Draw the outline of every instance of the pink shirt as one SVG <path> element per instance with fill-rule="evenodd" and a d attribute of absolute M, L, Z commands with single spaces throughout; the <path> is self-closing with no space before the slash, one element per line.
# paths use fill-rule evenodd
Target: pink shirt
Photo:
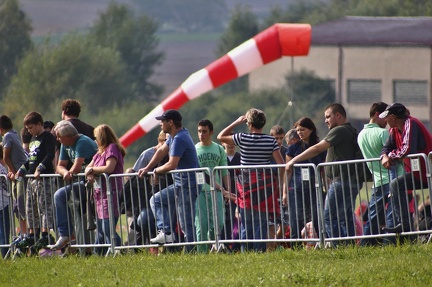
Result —
<path fill-rule="evenodd" d="M 110 144 L 107 148 L 103 154 L 96 153 L 93 158 L 94 166 L 105 166 L 109 158 L 113 157 L 117 159 L 117 163 L 112 174 L 123 174 L 124 159 L 120 151 L 115 144 Z M 101 174 L 99 184 L 96 184 L 94 190 L 94 198 L 96 203 L 97 215 L 99 219 L 104 219 L 109 218 L 108 207 L 108 201 L 106 183 L 107 178 L 102 175 Z M 111 179 L 112 198 L 113 208 L 115 217 L 119 217 L 118 200 L 118 194 L 122 187 L 122 177 L 116 177 Z"/>

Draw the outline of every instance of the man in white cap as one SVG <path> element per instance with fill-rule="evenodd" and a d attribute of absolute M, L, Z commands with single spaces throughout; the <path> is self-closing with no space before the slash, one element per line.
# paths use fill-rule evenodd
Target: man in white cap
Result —
<path fill-rule="evenodd" d="M 398 161 L 404 161 L 404 165 L 406 173 L 399 176 L 391 181 L 390 188 L 396 221 L 396 226 L 392 228 L 384 228 L 384 231 L 391 233 L 407 232 L 412 231 L 412 225 L 410 219 L 407 197 L 407 190 L 418 189 L 428 186 L 427 182 L 425 162 L 421 161 L 421 172 L 416 171 L 412 171 L 410 159 L 406 156 L 410 154 L 423 153 L 427 155 L 432 149 L 432 136 L 425 126 L 417 119 L 411 116 L 408 109 L 403 105 L 398 102 L 388 106 L 385 111 L 380 114 L 379 117 L 385 119 L 390 127 L 390 136 L 383 148 L 381 153 L 383 166 L 388 169 Z"/>

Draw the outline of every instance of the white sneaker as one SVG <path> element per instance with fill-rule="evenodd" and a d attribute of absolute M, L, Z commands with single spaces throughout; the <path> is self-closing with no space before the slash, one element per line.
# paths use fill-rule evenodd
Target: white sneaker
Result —
<path fill-rule="evenodd" d="M 51 250 L 59 250 L 66 246 L 66 245 L 70 243 L 70 238 L 66 236 L 60 236 L 56 243 L 51 248 Z"/>
<path fill-rule="evenodd" d="M 220 243 L 219 246 L 219 248 L 217 248 L 216 244 L 213 244 L 211 249 L 210 252 L 211 253 L 215 252 L 218 253 L 227 251 L 227 249 L 224 244 Z"/>
<path fill-rule="evenodd" d="M 172 233 L 168 235 L 164 233 L 164 232 L 160 230 L 158 234 L 155 238 L 150 239 L 150 242 L 154 244 L 154 243 L 161 244 L 170 243 L 174 242 L 174 236 Z"/>

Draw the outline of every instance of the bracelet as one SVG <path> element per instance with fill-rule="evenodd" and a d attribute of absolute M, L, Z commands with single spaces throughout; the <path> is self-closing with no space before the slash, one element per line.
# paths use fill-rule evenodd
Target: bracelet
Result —
<path fill-rule="evenodd" d="M 23 166 L 19 168 L 18 171 L 21 175 L 23 175 L 27 173 L 27 169 Z"/>
<path fill-rule="evenodd" d="M 156 172 L 157 168 L 154 168 L 153 171 L 154 174 L 157 174 L 157 170 Z"/>

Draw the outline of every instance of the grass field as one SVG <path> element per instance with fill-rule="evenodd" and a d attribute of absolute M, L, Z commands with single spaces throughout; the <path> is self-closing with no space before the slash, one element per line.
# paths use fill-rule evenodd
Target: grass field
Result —
<path fill-rule="evenodd" d="M 335 250 L 296 251 L 288 250 L 280 250 L 272 253 L 256 254 L 227 254 L 189 255 L 171 254 L 155 256 L 144 253 L 105 258 L 95 257 L 82 258 L 72 256 L 65 258 L 23 258 L 1 262 L 0 285 L 5 286 L 431 286 L 432 282 L 431 270 L 432 258 L 432 245 L 404 245 L 397 247 L 367 248 L 348 247 Z"/>

